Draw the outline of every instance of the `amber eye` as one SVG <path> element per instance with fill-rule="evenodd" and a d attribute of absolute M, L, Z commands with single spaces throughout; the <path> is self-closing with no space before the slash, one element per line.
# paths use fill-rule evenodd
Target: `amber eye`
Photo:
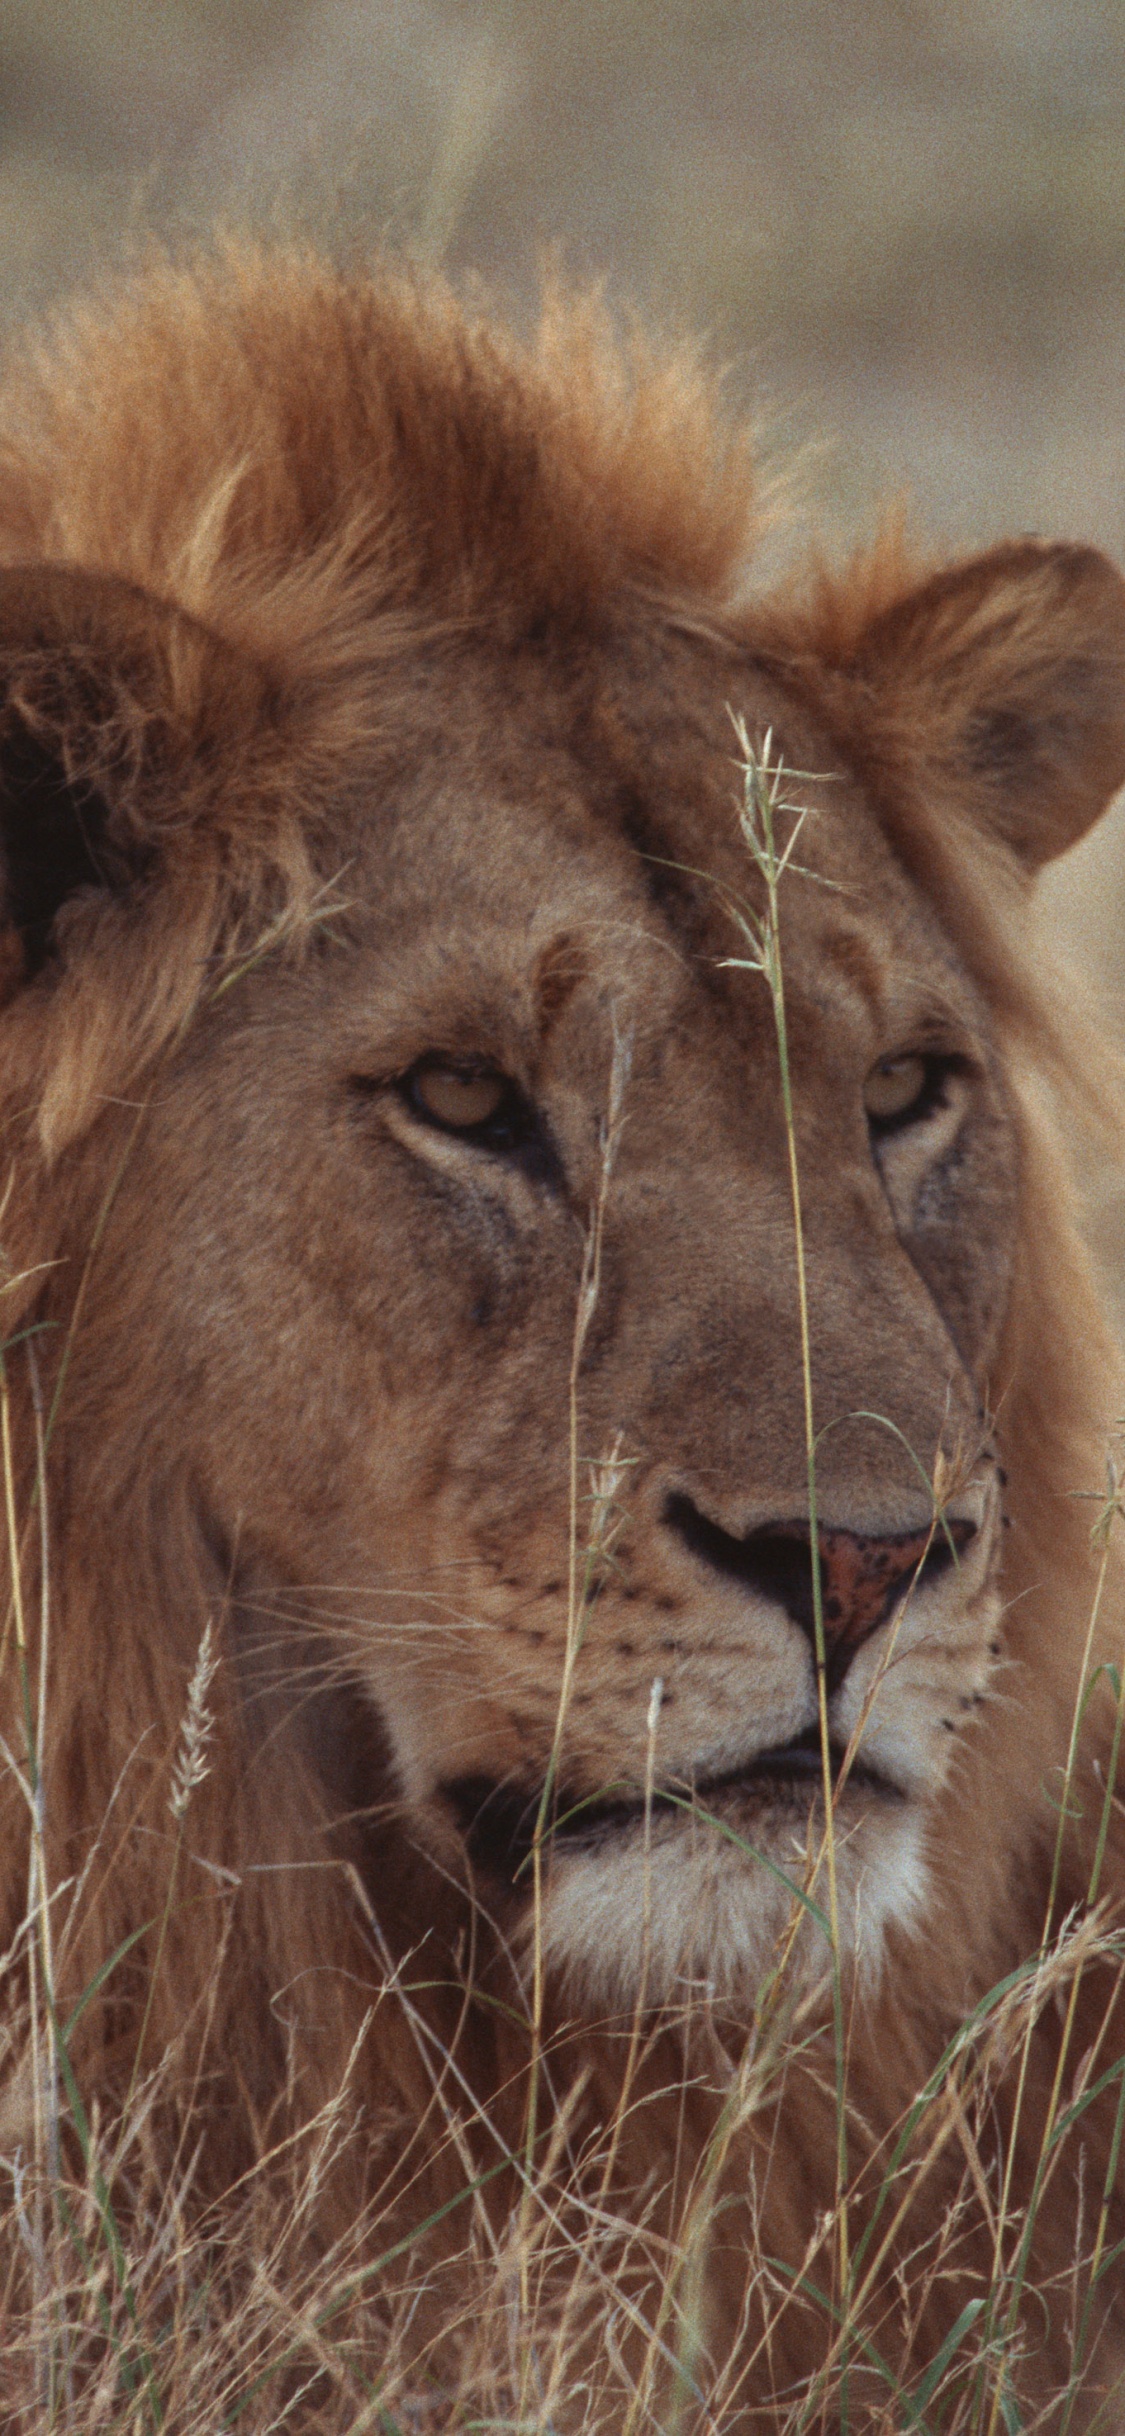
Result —
<path fill-rule="evenodd" d="M 514 1097 L 514 1088 L 504 1076 L 490 1069 L 479 1070 L 463 1069 L 439 1063 L 429 1063 L 415 1068 L 406 1080 L 406 1095 L 415 1112 L 447 1130 L 470 1133 L 494 1125 L 507 1114 Z"/>
<path fill-rule="evenodd" d="M 895 1123 L 916 1110 L 920 1113 L 930 1096 L 933 1083 L 933 1061 L 915 1053 L 882 1059 L 868 1074 L 864 1088 L 864 1103 L 868 1117 L 875 1126 Z"/>

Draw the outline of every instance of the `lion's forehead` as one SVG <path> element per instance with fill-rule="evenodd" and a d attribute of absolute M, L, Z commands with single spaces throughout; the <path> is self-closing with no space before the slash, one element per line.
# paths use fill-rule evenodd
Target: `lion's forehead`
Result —
<path fill-rule="evenodd" d="M 691 685 L 663 706 L 646 747 L 603 718 L 592 758 L 588 705 L 578 714 L 561 691 L 500 703 L 488 728 L 459 742 L 455 723 L 401 765 L 358 832 L 353 885 L 378 962 L 375 986 L 357 966 L 354 998 L 359 1022 L 374 1019 L 409 1052 L 420 1025 L 472 1038 L 473 1023 L 492 1033 L 498 1055 L 506 1032 L 542 1025 L 545 999 L 573 1024 L 584 1008 L 601 1008 L 598 1041 L 627 1019 L 636 1053 L 681 1029 L 707 1051 L 746 1026 L 754 1033 L 770 1016 L 740 913 L 754 922 L 764 911 L 763 883 L 744 833 L 745 777 L 729 712 L 731 670 L 692 668 Z M 807 719 L 746 680 L 754 736 L 783 773 L 776 837 L 783 847 L 800 817 L 800 841 L 782 881 L 781 916 L 788 993 L 828 1019 L 821 1048 L 829 1059 L 842 1026 L 874 1041 L 927 1004 L 983 1026 L 982 1005 L 932 908 L 896 858 L 865 795 Z M 699 982 L 710 1005 L 724 1007 L 717 1031 L 700 1022 Z"/>

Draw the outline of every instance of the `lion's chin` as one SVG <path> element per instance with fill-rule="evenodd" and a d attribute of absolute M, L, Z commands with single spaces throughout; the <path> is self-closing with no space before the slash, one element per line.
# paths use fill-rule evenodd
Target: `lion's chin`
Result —
<path fill-rule="evenodd" d="M 738 1800 L 733 1788 L 710 1813 L 642 1815 L 594 1843 L 554 1852 L 540 1889 L 538 1939 L 540 1951 L 569 1998 L 588 2012 L 613 2015 L 644 2009 L 674 2011 L 752 2006 L 763 1979 L 783 1961 L 790 1993 L 801 1997 L 832 1974 L 829 1873 L 822 1846 L 821 1805 L 787 1784 L 777 1800 Z M 840 1957 L 850 1976 L 870 1981 L 880 1969 L 888 1927 L 912 1928 L 922 1913 L 927 1881 L 922 1812 L 915 1803 L 849 1785 L 838 1807 L 834 1853 Z M 536 1933 L 530 1911 L 523 1928 L 529 1949 Z"/>

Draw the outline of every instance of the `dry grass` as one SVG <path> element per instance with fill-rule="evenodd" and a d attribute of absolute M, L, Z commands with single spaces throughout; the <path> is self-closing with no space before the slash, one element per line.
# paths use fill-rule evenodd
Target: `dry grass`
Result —
<path fill-rule="evenodd" d="M 306 2237 L 335 2144 L 355 2136 L 346 2086 L 289 2157 L 284 2201 L 274 2153 L 215 2216 L 197 2209 L 188 2152 L 168 2175 L 159 2147 L 160 2073 L 134 2088 L 124 2124 L 86 2117 L 60 2041 L 62 2134 L 52 2159 L 49 2055 L 39 2053 L 44 2144 L 7 2160 L 4 2224 L 8 2290 L 0 2410 L 12 2430 L 134 2431 L 243 2429 L 398 2430 L 628 2430 L 635 2436 L 743 2428 L 744 2384 L 762 2365 L 752 2356 L 714 2377 L 707 2370 L 701 2308 L 709 2247 L 718 2225 L 723 2158 L 786 2069 L 786 2046 L 757 2024 L 730 2069 L 730 2093 L 714 2148 L 699 2174 L 675 2259 L 604 2203 L 618 2120 L 606 2125 L 603 2150 L 568 2181 L 559 2126 L 533 2159 L 507 2158 L 513 2205 L 489 2209 L 486 2175 L 467 2175 L 454 2244 L 438 2270 L 426 2237 L 439 2229 L 421 2218 L 414 2239 L 389 2235 L 378 2208 L 320 2255 Z M 808 2390 L 779 2403 L 774 2425 L 787 2436 L 834 2427 L 968 2433 L 1069 2425 L 1112 2251 L 1106 2247 L 1106 2193 L 1092 2193 L 1088 2232 L 1070 2267 L 1073 2375 L 1050 2411 L 1026 2420 L 1010 2372 L 1046 2300 L 1025 2269 L 1035 2207 L 1051 2205 L 1051 2188 L 1086 2105 L 1108 2076 L 1122 2089 L 1120 2058 L 1087 2058 L 1048 2130 L 1032 2212 L 995 2209 L 996 2268 L 992 2286 L 965 2306 L 927 2371 L 907 2390 L 881 2364 L 879 2309 L 871 2307 L 881 2258 L 935 2149 L 957 2140 L 965 2157 L 959 2198 L 936 2225 L 909 2304 L 919 2313 L 956 2250 L 961 2215 L 976 2217 L 988 2194 L 978 2135 L 998 2073 L 1010 2070 L 1043 2007 L 1067 2003 L 1080 1975 L 1098 1961 L 1125 1970 L 1121 1946 L 1090 1917 L 1073 1920 L 1054 1943 L 976 2011 L 903 2125 L 838 2302 L 829 2299 L 843 2212 L 813 2231 L 799 2280 L 808 2296 L 823 2295 L 824 2368 Z M 470 2148 L 471 2110 L 452 2101 L 448 2079 L 441 2098 L 449 2141 Z M 787 2276 L 765 2255 L 751 2262 L 751 2280 L 780 2308 Z M 1119 2401 L 1095 2425 L 1118 2427 Z"/>
<path fill-rule="evenodd" d="M 373 2135 L 357 2117 L 348 2081 L 300 2138 L 281 2150 L 264 2131 L 260 2162 L 219 2206 L 200 2205 L 189 2125 L 168 2168 L 167 2086 L 177 2059 L 133 2075 L 119 2120 L 86 2109 L 68 2057 L 81 2006 L 59 2019 L 50 1976 L 82 1885 L 47 1887 L 34 1859 L 27 1920 L 7 1967 L 7 2091 L 21 2094 L 31 2133 L 3 2137 L 5 2338 L 0 2369 L 0 2422 L 14 2431 L 125 2432 L 308 2429 L 400 2436 L 431 2430 L 684 2436 L 745 2428 L 745 2393 L 763 2377 L 768 2334 L 731 2365 L 711 2369 L 703 2327 L 709 2252 L 722 2231 L 727 2164 L 748 2127 L 767 2116 L 793 2057 L 807 2047 L 819 2006 L 788 1989 L 785 1958 L 762 1991 L 741 2048 L 691 2056 L 688 2077 L 727 2089 L 712 2142 L 697 2167 L 674 2250 L 658 2230 L 658 2192 L 637 2195 L 626 2213 L 612 2169 L 631 2111 L 642 2110 L 648 2027 L 638 2006 L 614 2114 L 574 2152 L 565 2121 L 534 2096 L 551 2078 L 551 2054 L 539 2056 L 521 2142 L 508 2146 L 474 2102 L 453 2055 L 434 2050 L 406 1966 L 373 1995 L 414 2021 L 435 2092 L 429 2139 L 461 2160 L 460 2190 L 437 2220 L 421 2201 L 405 2235 L 400 2186 L 326 2248 L 315 2235 L 318 2196 L 343 2144 Z M 837 2050 L 841 2168 L 836 2209 L 811 2231 L 797 2279 L 766 2252 L 747 2260 L 748 2295 L 765 2298 L 767 2325 L 799 2288 L 822 2318 L 823 2368 L 805 2390 L 780 2399 L 772 2425 L 787 2436 L 839 2428 L 970 2436 L 1070 2425 L 1115 2253 L 1108 2236 L 1110 2195 L 1125 2114 L 1125 2062 L 1107 2046 L 1073 2054 L 1066 2026 L 1030 2205 L 996 2196 L 986 2140 L 991 2096 L 1001 2076 L 1019 2079 L 1036 2022 L 1049 2007 L 1072 2017 L 1082 1977 L 1097 1968 L 1116 1997 L 1125 1974 L 1125 1940 L 1100 1917 L 1094 1882 L 1089 1906 L 982 2002 L 956 2036 L 884 2155 L 882 2185 L 849 2244 L 847 2045 Z M 960 2184 L 914 2264 L 903 2312 L 921 2318 L 969 2223 L 992 2220 L 993 2281 L 964 2307 L 926 2371 L 906 2389 L 887 2365 L 881 2268 L 936 2156 L 960 2149 Z M 1039 2292 L 1028 2270 L 1037 2212 L 1052 2206 L 1086 2109 L 1107 2086 L 1116 2091 L 1116 2127 L 1106 2188 L 1089 2192 L 1064 2294 Z M 1019 2358 L 1046 2305 L 1070 2318 L 1073 2370 L 1051 2411 L 1026 2419 L 1017 2400 Z M 206 1763 L 207 1649 L 200 1650 L 174 1776 L 177 1832 L 190 1831 L 190 1790 Z M 823 1846 L 794 1900 L 793 1929 L 823 1870 Z M 1116 1490 L 1098 1524 L 1106 1537 L 1118 1514 Z M 1091 2423 L 1112 2436 L 1121 2404 Z M 176 1901 L 176 1840 L 167 1899 Z M 533 1979 L 529 2029 L 537 2040 Z"/>

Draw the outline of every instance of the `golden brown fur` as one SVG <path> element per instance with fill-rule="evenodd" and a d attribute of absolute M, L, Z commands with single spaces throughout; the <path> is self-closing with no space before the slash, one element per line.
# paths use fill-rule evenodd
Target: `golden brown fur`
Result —
<path fill-rule="evenodd" d="M 756 885 L 738 830 L 731 707 L 783 754 L 813 812 L 780 901 L 810 1281 L 821 1522 L 849 1544 L 926 1533 L 931 1473 L 973 1551 L 863 1645 L 833 1712 L 894 1792 L 841 1791 L 839 1861 L 854 2227 L 882 2225 L 862 2326 L 907 2393 L 991 2268 L 1004 2158 L 1013 2210 L 1027 2203 L 1057 2067 L 1070 2094 L 1121 2046 L 1110 1959 L 1090 1962 L 1065 2031 L 1068 1964 L 949 2081 L 906 2204 L 874 2199 L 899 2129 L 958 2029 L 1088 1893 L 1115 1713 L 1104 1677 L 1092 1695 L 1063 1830 L 1058 1805 L 1083 1664 L 1120 1660 L 1121 1598 L 1088 1551 L 1118 1373 L 1075 1226 L 1049 1094 L 1093 1104 L 1090 1032 L 1053 996 L 1028 924 L 1029 877 L 1091 824 L 1125 774 L 1125 592 L 1096 554 L 1019 545 L 926 578 L 889 546 L 846 575 L 746 605 L 755 516 L 751 452 L 690 360 L 616 350 L 595 309 L 553 304 L 529 349 L 399 272 L 350 281 L 304 258 L 240 255 L 185 271 L 157 265 L 107 305 L 77 311 L 11 367 L 0 404 L 0 660 L 3 664 L 5 1425 L 23 1584 L 5 1633 L 4 1922 L 14 2021 L 26 1980 L 28 1747 L 43 1670 L 43 1843 L 62 2013 L 113 1963 L 70 2040 L 83 2100 L 111 2107 L 161 2057 L 159 2153 L 204 2135 L 194 2191 L 210 2202 L 344 2086 L 357 2126 L 323 2183 L 321 2230 L 389 2191 L 400 2235 L 524 2138 L 536 1990 L 540 2139 L 566 2122 L 546 2178 L 571 2226 L 595 2194 L 619 2226 L 606 2258 L 642 2321 L 714 2165 L 695 2381 L 724 2426 L 776 2426 L 828 2357 L 836 2116 L 823 1947 L 801 1932 L 786 1982 L 803 2043 L 753 2100 L 759 1995 L 792 1913 L 776 1879 L 684 1823 L 693 1783 L 795 1874 L 811 1802 L 744 1792 L 755 1756 L 811 1731 L 804 1627 L 738 1570 L 752 1536 L 807 1512 L 792 1222 L 771 1010 L 761 977 L 727 968 Z M 1080 2119 L 1041 2210 L 1013 2379 L 1042 2404 L 1068 2379 L 1072 2257 L 1091 2246 L 1115 2115 L 1115 2086 Z M 468 1141 L 426 1114 L 431 1074 L 512 1077 L 509 1134 Z M 868 1139 L 859 1092 L 881 1059 L 932 1061 L 936 1112 Z M 552 1762 L 597 1829 L 544 1845 L 536 1974 L 527 1821 Z M 217 1651 L 203 1774 L 170 1813 L 188 1688 L 208 1621 Z M 1094 2398 L 1125 2366 L 1118 2301 L 1100 2285 L 1082 2377 Z M 596 1596 L 577 1614 L 568 1570 L 602 1496 Z M 875 2425 L 887 2391 L 868 2353 L 852 2374 L 851 2425 Z M 1115 1813 L 1097 1892 L 1122 1889 Z M 7 2142 L 24 2137 L 20 2075 L 7 2094 Z M 519 2215 L 518 2178 L 498 2179 L 488 2206 Z M 586 2416 L 620 2426 L 619 2388 Z M 457 2090 L 462 2146 L 439 2134 Z"/>

